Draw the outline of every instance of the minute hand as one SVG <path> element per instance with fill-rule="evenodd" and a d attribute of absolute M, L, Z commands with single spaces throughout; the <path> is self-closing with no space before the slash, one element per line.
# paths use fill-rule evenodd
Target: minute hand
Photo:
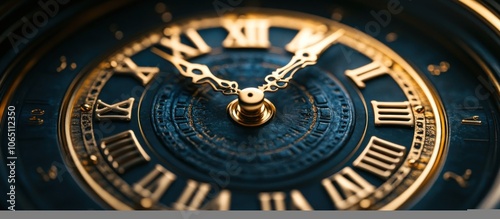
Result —
<path fill-rule="evenodd" d="M 328 47 L 346 32 L 342 29 L 340 29 L 328 35 L 328 36 L 318 42 L 312 45 L 302 49 L 297 50 L 289 63 L 283 67 L 279 68 L 274 71 L 269 75 L 265 77 L 266 84 L 258 87 L 260 90 L 265 91 L 274 92 L 278 90 L 287 87 L 288 83 L 293 77 L 296 72 L 301 69 L 307 66 L 316 64 L 319 55 L 325 51 Z"/>
<path fill-rule="evenodd" d="M 221 79 L 212 74 L 210 70 L 206 65 L 191 63 L 181 58 L 171 55 L 156 48 L 152 48 L 152 52 L 172 63 L 179 71 L 182 75 L 186 77 L 191 78 L 193 83 L 198 84 L 209 83 L 215 91 L 219 91 L 227 95 L 233 94 L 237 95 L 239 93 L 238 82 Z"/>

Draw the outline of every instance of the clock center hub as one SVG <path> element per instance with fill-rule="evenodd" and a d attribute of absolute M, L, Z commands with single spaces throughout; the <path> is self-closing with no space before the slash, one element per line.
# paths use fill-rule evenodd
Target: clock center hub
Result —
<path fill-rule="evenodd" d="M 269 100 L 264 97 L 264 92 L 259 89 L 255 88 L 248 88 L 241 90 L 237 99 L 233 101 L 227 106 L 227 110 L 231 118 L 236 122 L 241 125 L 251 127 L 259 126 L 264 124 L 270 120 L 276 112 L 276 108 Z"/>

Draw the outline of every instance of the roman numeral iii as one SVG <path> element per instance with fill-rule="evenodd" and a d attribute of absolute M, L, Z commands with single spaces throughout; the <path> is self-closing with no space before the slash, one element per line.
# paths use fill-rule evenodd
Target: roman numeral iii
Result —
<path fill-rule="evenodd" d="M 371 101 L 374 112 L 375 121 L 375 125 L 379 126 L 384 125 L 394 125 L 414 127 L 414 119 L 411 106 L 408 101 L 400 102 L 385 102 Z"/>

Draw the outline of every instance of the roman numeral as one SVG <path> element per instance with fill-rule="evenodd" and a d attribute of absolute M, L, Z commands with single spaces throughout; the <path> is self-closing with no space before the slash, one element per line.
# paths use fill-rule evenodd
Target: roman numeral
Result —
<path fill-rule="evenodd" d="M 403 146 L 381 139 L 377 137 L 373 136 L 370 140 L 367 146 L 362 153 L 353 163 L 355 167 L 362 169 L 374 174 L 379 177 L 383 179 L 387 179 L 395 170 L 398 164 L 399 164 L 403 161 L 403 157 L 405 153 L 406 148 Z"/>
<path fill-rule="evenodd" d="M 212 200 L 203 207 L 203 210 L 218 210 L 223 211 L 230 210 L 231 198 L 231 192 L 228 190 L 222 190 L 217 196 L 217 197 Z"/>
<path fill-rule="evenodd" d="M 146 162 L 150 160 L 150 158 L 139 143 L 133 131 L 129 130 L 103 139 L 100 146 L 105 156 L 112 166 L 118 173 L 122 174 L 132 167 L 139 164 Z"/>
<path fill-rule="evenodd" d="M 290 194 L 291 196 L 292 204 L 292 208 L 294 209 L 306 211 L 314 210 L 311 206 L 307 200 L 299 190 L 292 190 Z"/>
<path fill-rule="evenodd" d="M 173 26 L 175 27 L 169 27 L 164 30 L 165 37 L 160 40 L 160 44 L 165 47 L 172 51 L 172 56 L 181 58 L 186 59 L 192 58 L 204 54 L 208 53 L 212 50 L 206 43 L 196 30 L 192 28 L 185 30 L 184 34 L 194 45 L 194 47 L 181 43 L 181 31 L 179 27 Z"/>
<path fill-rule="evenodd" d="M 265 192 L 259 194 L 259 198 L 261 205 L 261 209 L 265 211 L 276 210 L 280 211 L 285 210 L 286 210 L 286 206 L 285 201 L 286 196 L 284 192 L 277 192 L 269 193 Z M 273 202 L 274 204 L 274 209 L 273 206 Z"/>
<path fill-rule="evenodd" d="M 166 169 L 160 165 L 156 165 L 155 168 L 133 186 L 134 191 L 144 197 L 140 202 L 142 206 L 147 209 L 151 208 L 154 204 L 158 202 L 167 191 L 176 179 L 176 175 Z M 178 199 L 178 201 L 173 204 L 173 208 L 177 210 L 194 210 L 199 209 L 211 188 L 209 184 L 197 182 L 193 180 L 188 180 L 187 185 Z M 205 205 L 202 209 L 207 210 L 230 210 L 230 203 L 231 193 L 227 190 L 222 190 L 215 198 Z"/>
<path fill-rule="evenodd" d="M 413 127 L 414 125 L 414 119 L 411 106 L 408 101 L 400 102 L 386 102 L 370 101 L 373 107 L 375 120 L 375 125 L 379 126 L 382 125 L 397 125 Z"/>
<path fill-rule="evenodd" d="M 206 199 L 211 187 L 208 183 L 200 183 L 196 181 L 192 180 L 188 180 L 185 188 L 182 193 L 178 199 L 173 205 L 173 209 L 178 210 L 196 210 L 200 208 Z M 215 198 L 211 200 L 200 209 L 206 210 L 230 210 L 231 192 L 228 190 L 222 190 Z"/>
<path fill-rule="evenodd" d="M 133 190 L 138 193 L 145 198 L 141 201 L 141 205 L 145 208 L 150 208 L 155 202 L 156 204 L 170 186 L 176 179 L 176 175 L 167 170 L 161 165 L 156 165 L 155 168 L 133 186 Z"/>
<path fill-rule="evenodd" d="M 297 50 L 305 48 L 318 42 L 324 38 L 325 38 L 326 31 L 316 31 L 311 28 L 302 28 L 296 35 L 285 47 L 286 50 L 294 54 Z"/>
<path fill-rule="evenodd" d="M 386 74 L 389 70 L 389 68 L 383 65 L 379 62 L 377 61 L 373 61 L 373 62 L 364 66 L 351 70 L 345 70 L 345 75 L 352 79 L 359 88 L 365 88 L 366 85 L 365 85 L 364 81 L 371 79 L 375 77 L 381 76 L 382 74 Z"/>
<path fill-rule="evenodd" d="M 192 180 L 188 180 L 185 188 L 180 196 L 177 201 L 173 205 L 174 210 L 194 210 L 199 209 L 209 192 L 212 187 L 207 183 L 200 183 L 196 181 Z"/>
<path fill-rule="evenodd" d="M 127 57 L 114 68 L 115 73 L 132 75 L 133 76 L 142 83 L 143 86 L 147 85 L 159 72 L 159 68 L 157 67 L 149 67 L 137 66 L 137 65 L 134 61 Z"/>
<path fill-rule="evenodd" d="M 266 211 L 275 210 L 279 211 L 286 210 L 286 202 L 285 204 L 286 196 L 286 192 L 274 192 L 270 193 L 266 192 L 261 192 L 263 193 L 259 193 L 259 198 L 261 209 Z M 291 209 L 296 210 L 313 210 L 313 209 L 307 200 L 299 190 L 293 190 L 290 192 L 291 204 Z"/>
<path fill-rule="evenodd" d="M 270 46 L 269 37 L 269 24 L 268 20 L 264 19 L 245 19 L 241 18 L 236 20 L 226 18 L 222 20 L 222 26 L 228 31 L 228 35 L 222 44 L 226 48 L 267 48 Z"/>
<path fill-rule="evenodd" d="M 373 185 L 368 182 L 349 167 L 345 167 L 344 169 L 330 177 L 322 180 L 322 184 L 325 189 L 332 200 L 337 209 L 347 209 L 351 207 L 374 192 L 375 188 Z M 337 189 L 339 187 L 340 191 Z"/>
<path fill-rule="evenodd" d="M 99 120 L 107 119 L 116 120 L 130 121 L 131 119 L 132 109 L 135 98 L 130 98 L 129 99 L 116 103 L 112 104 L 108 104 L 99 99 L 97 102 L 97 106 L 95 110 L 96 119 Z"/>

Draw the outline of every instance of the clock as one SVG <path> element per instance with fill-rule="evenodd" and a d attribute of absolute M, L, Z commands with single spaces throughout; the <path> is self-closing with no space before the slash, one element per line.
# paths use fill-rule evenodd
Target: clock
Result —
<path fill-rule="evenodd" d="M 1 7 L 3 31 L 1 41 L 0 113 L 1 117 L 0 190 L 7 200 L 1 207 L 12 210 L 30 209 L 207 210 L 413 210 L 499 208 L 499 158 L 500 34 L 499 4 L 491 1 L 326 1 L 302 2 L 229 0 L 204 1 L 99 1 L 73 2 L 53 0 L 39 3 L 7 2 Z"/>

